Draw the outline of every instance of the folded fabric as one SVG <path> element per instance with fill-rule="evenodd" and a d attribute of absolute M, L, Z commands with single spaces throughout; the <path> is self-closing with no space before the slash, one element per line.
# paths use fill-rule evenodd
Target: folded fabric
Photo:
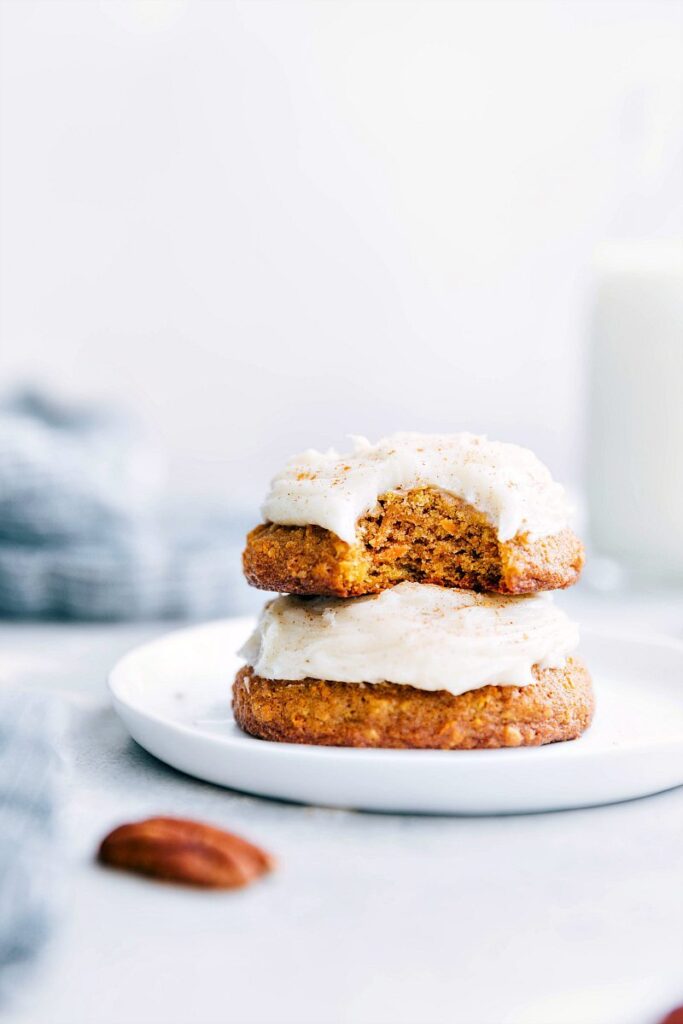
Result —
<path fill-rule="evenodd" d="M 61 848 L 59 840 L 59 801 L 61 790 L 62 763 L 57 749 L 65 726 L 65 712 L 59 699 L 34 692 L 0 689 L 0 1009 L 6 1003 L 20 974 L 40 952 L 49 936 L 58 904 L 59 880 L 61 876 Z"/>
<path fill-rule="evenodd" d="M 240 574 L 240 548 L 247 524 L 232 513 L 169 498 L 164 488 L 165 471 L 162 460 L 127 420 L 111 411 L 65 405 L 39 394 L 26 393 L 0 404 L 0 614 L 17 617 L 54 617 L 92 620 L 207 617 L 254 607 Z"/>
<path fill-rule="evenodd" d="M 163 462 L 128 421 L 107 408 L 69 405 L 30 390 L 0 402 L 0 538 L 22 543 L 103 537 L 109 537 L 114 532 L 125 532 L 147 514 L 160 494 L 165 474 Z"/>

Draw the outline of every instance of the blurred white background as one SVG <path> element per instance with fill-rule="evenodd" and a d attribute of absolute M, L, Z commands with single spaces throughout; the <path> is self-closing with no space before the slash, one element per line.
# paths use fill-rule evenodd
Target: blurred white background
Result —
<path fill-rule="evenodd" d="M 347 431 L 377 437 L 394 429 L 473 430 L 531 445 L 570 484 L 580 482 L 587 310 L 594 247 L 606 238 L 667 237 L 681 232 L 682 7 L 673 0 L 522 2 L 185 2 L 181 0 L 3 0 L 0 142 L 0 387 L 37 380 L 68 395 L 112 396 L 132 406 L 171 453 L 174 479 L 189 491 L 225 493 L 238 507 L 256 504 L 283 457 L 303 447 L 341 444 Z"/>

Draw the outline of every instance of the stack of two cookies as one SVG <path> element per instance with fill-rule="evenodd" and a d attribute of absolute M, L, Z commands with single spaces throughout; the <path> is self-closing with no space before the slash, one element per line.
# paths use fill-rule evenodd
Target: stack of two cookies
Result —
<path fill-rule="evenodd" d="M 273 482 L 263 509 L 265 522 L 250 533 L 244 555 L 244 571 L 251 585 L 283 594 L 266 605 L 254 633 L 241 652 L 246 661 L 233 684 L 235 718 L 244 730 L 261 739 L 337 746 L 464 749 L 535 745 L 576 738 L 589 726 L 594 709 L 590 675 L 575 655 L 579 630 L 543 591 L 571 586 L 583 565 L 583 548 L 569 527 L 565 493 L 535 456 L 525 449 L 467 434 L 445 436 L 398 434 L 372 445 L 360 438 L 349 456 L 309 451 L 291 460 Z"/>

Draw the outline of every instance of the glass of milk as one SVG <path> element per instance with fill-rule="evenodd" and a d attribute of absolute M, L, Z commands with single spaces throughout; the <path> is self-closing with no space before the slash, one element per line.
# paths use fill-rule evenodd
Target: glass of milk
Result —
<path fill-rule="evenodd" d="M 592 341 L 587 444 L 587 476 L 591 539 L 597 554 L 613 559 L 629 574 L 659 582 L 683 581 L 683 239 L 672 241 L 645 241 L 607 244 L 599 250 L 596 260 L 596 290 L 592 316 Z"/>

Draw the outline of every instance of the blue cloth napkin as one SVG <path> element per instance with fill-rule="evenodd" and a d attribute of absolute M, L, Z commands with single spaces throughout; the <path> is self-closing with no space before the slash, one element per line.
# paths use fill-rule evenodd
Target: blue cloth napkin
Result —
<path fill-rule="evenodd" d="M 240 555 L 247 524 L 234 513 L 171 499 L 164 490 L 164 463 L 127 419 L 108 409 L 67 405 L 38 393 L 27 392 L 0 403 L 0 615 L 23 617 L 51 617 L 96 620 L 209 617 L 256 607 L 240 575 Z"/>
<path fill-rule="evenodd" d="M 42 950 L 50 934 L 58 901 L 61 860 L 58 808 L 63 765 L 57 749 L 65 727 L 65 713 L 59 699 L 34 692 L 0 689 L 0 1008 L 6 1004 L 21 975 Z"/>

